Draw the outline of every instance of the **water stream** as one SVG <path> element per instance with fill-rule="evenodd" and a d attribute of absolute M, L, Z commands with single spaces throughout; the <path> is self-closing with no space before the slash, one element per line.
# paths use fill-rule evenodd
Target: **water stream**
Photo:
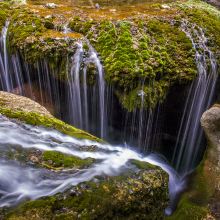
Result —
<path fill-rule="evenodd" d="M 129 148 L 125 148 L 124 146 L 114 146 L 95 142 L 87 140 L 79 140 L 69 136 L 62 134 L 57 131 L 40 127 L 35 127 L 7 119 L 6 117 L 0 116 L 0 147 L 1 151 L 0 162 L 0 183 L 1 187 L 0 194 L 0 207 L 15 205 L 20 202 L 27 199 L 36 199 L 45 196 L 49 196 L 65 190 L 72 186 L 76 185 L 82 182 L 92 180 L 95 176 L 106 175 L 111 176 L 118 175 L 127 168 L 129 167 L 129 160 L 134 159 L 151 163 L 159 166 L 169 174 L 169 185 L 171 204 L 175 194 L 182 189 L 184 183 L 178 176 L 174 169 L 161 159 L 155 155 L 143 156 Z M 88 158 L 99 159 L 92 166 L 86 169 L 77 170 L 65 172 L 66 171 L 55 172 L 31 166 L 26 164 L 4 159 L 7 152 L 19 147 L 23 149 L 37 149 L 41 151 L 55 151 L 79 157 L 83 159 Z M 82 151 L 81 146 L 96 146 L 96 150 L 94 152 L 86 151 Z"/>

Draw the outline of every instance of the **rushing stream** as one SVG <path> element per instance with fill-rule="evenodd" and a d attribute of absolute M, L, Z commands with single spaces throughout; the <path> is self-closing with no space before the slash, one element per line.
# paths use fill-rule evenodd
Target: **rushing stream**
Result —
<path fill-rule="evenodd" d="M 129 148 L 125 148 L 124 146 L 115 146 L 93 142 L 88 140 L 79 140 L 69 136 L 60 133 L 54 130 L 39 127 L 35 127 L 21 123 L 17 123 L 6 118 L 7 117 L 0 116 L 0 147 L 1 151 L 0 164 L 0 183 L 1 187 L 0 194 L 0 207 L 14 205 L 26 199 L 36 199 L 44 196 L 48 196 L 65 190 L 71 186 L 76 185 L 82 182 L 90 180 L 97 176 L 104 175 L 112 176 L 119 174 L 129 166 L 128 161 L 132 159 L 149 162 L 149 163 L 160 166 L 163 169 L 169 174 L 169 185 L 171 204 L 178 192 L 182 190 L 184 181 L 183 183 L 174 170 L 160 158 L 154 155 L 150 155 L 145 157 Z M 21 163 L 4 159 L 7 152 L 15 148 L 19 147 L 23 149 L 37 149 L 43 151 L 55 151 L 64 153 L 69 155 L 73 155 L 84 159 L 87 158 L 94 158 L 98 161 L 89 168 L 80 170 L 55 172 L 39 168 L 35 168 L 30 165 L 24 165 Z M 82 151 L 81 146 L 96 146 L 97 149 L 93 152 L 86 151 Z M 171 212 L 168 208 L 167 213 Z"/>

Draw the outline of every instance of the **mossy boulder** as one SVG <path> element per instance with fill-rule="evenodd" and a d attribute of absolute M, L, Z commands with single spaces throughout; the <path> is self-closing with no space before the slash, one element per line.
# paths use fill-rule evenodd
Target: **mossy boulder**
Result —
<path fill-rule="evenodd" d="M 88 167 L 94 162 L 94 159 L 90 158 L 84 159 L 79 158 L 75 156 L 71 156 L 63 154 L 59 152 L 51 151 L 44 151 L 42 155 L 42 159 L 41 164 L 46 167 L 50 169 L 58 169 L 69 168 L 80 169 Z"/>
<path fill-rule="evenodd" d="M 8 17 L 9 9 L 9 5 L 5 3 L 1 3 L 0 1 L 0 30 L 2 30 L 2 28 L 3 28 Z"/>
<path fill-rule="evenodd" d="M 76 10 L 72 11 L 72 6 L 67 3 L 59 5 L 56 9 L 50 10 L 43 7 L 45 1 L 32 1 L 26 6 L 22 6 L 10 7 L 10 22 L 8 34 L 8 44 L 12 54 L 19 49 L 25 60 L 35 65 L 38 60 L 46 58 L 51 67 L 59 67 L 59 71 L 56 71 L 56 78 L 66 80 L 66 64 L 70 62 L 70 58 L 74 53 L 76 48 L 74 43 L 79 39 L 84 42 L 84 49 L 87 45 L 84 39 L 86 37 L 99 54 L 105 70 L 105 78 L 108 84 L 114 85 L 114 91 L 121 103 L 127 110 L 132 111 L 136 108 L 154 108 L 158 103 L 163 102 L 169 89 L 172 85 L 180 83 L 183 84 L 190 83 L 197 75 L 197 70 L 195 60 L 195 53 L 191 41 L 181 29 L 181 23 L 184 19 L 202 28 L 207 38 L 208 44 L 214 55 L 219 59 L 219 55 L 220 43 L 219 39 L 220 31 L 220 18 L 219 11 L 214 7 L 200 0 L 191 0 L 172 3 L 165 5 L 152 3 L 148 4 L 143 3 L 135 8 L 135 13 L 131 13 L 132 6 L 119 7 L 113 11 L 111 7 L 97 10 L 84 7 L 76 6 Z M 64 33 L 63 30 L 67 22 L 74 33 Z M 0 17 L 4 22 L 8 9 L 4 8 Z M 141 90 L 145 90 L 144 103 L 142 103 L 142 97 L 137 94 Z M 89 83 L 93 84 L 93 71 L 88 75 Z"/>
<path fill-rule="evenodd" d="M 168 194 L 167 187 L 167 177 L 161 169 L 148 169 L 148 170 L 125 174 L 119 177 L 106 177 L 96 181 L 86 182 L 74 187 L 62 194 L 35 201 L 28 202 L 20 206 L 8 214 L 5 219 L 62 219 L 140 219 L 163 219 L 164 215 L 164 209 L 167 205 L 168 200 L 167 198 Z"/>
<path fill-rule="evenodd" d="M 101 140 L 92 135 L 65 123 L 62 121 L 52 116 L 46 109 L 30 99 L 20 96 L 1 91 L 0 94 L 0 113 L 4 115 L 9 118 L 13 118 L 24 122 L 28 124 L 47 127 L 48 128 L 55 129 L 67 135 L 82 139 L 87 139 L 97 141 L 101 141 Z"/>

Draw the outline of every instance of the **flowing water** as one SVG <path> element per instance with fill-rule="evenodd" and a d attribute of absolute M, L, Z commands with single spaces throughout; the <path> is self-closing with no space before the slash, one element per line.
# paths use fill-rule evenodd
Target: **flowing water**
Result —
<path fill-rule="evenodd" d="M 216 84 L 218 76 L 217 67 L 217 63 L 215 58 L 213 54 L 207 46 L 208 40 L 205 36 L 203 30 L 199 27 L 195 25 L 190 24 L 186 21 L 184 21 L 181 27 L 191 41 L 196 54 L 195 56 L 198 72 L 198 77 L 191 85 L 186 102 L 178 135 L 177 142 L 173 158 L 176 168 L 182 173 L 186 173 L 193 169 L 197 161 L 199 150 L 201 147 L 203 132 L 200 123 L 200 119 L 204 111 L 209 108 L 212 102 Z"/>
<path fill-rule="evenodd" d="M 111 176 L 118 175 L 124 170 L 129 167 L 128 161 L 134 159 L 151 163 L 159 166 L 169 174 L 169 185 L 171 204 L 177 192 L 181 191 L 184 183 L 178 176 L 172 167 L 166 164 L 165 162 L 154 155 L 144 156 L 128 148 L 121 146 L 112 146 L 107 144 L 103 144 L 87 140 L 79 140 L 69 136 L 62 134 L 57 131 L 39 127 L 35 127 L 21 123 L 17 123 L 2 116 L 0 116 L 0 147 L 1 151 L 0 158 L 0 183 L 1 187 L 0 194 L 0 207 L 15 205 L 20 202 L 27 199 L 36 199 L 43 196 L 47 196 L 62 192 L 70 187 L 78 184 L 82 182 L 92 180 L 95 176 L 106 175 Z M 54 172 L 40 168 L 36 168 L 30 165 L 4 159 L 8 151 L 13 151 L 13 148 L 21 148 L 25 150 L 30 149 L 36 149 L 42 151 L 55 151 L 79 157 L 83 159 L 88 158 L 99 159 L 92 166 L 86 169 L 64 172 L 66 171 Z M 96 146 L 96 150 L 94 152 L 82 151 L 81 146 Z"/>
<path fill-rule="evenodd" d="M 9 91 L 11 90 L 11 81 L 10 83 L 11 77 L 9 75 L 8 55 L 7 48 L 7 34 L 9 23 L 9 21 L 6 21 L 6 23 L 4 27 L 3 28 L 0 39 L 1 53 L 0 58 L 0 62 L 1 76 L 1 82 L 4 87 L 3 88 L 4 90 Z"/>
<path fill-rule="evenodd" d="M 94 131 L 95 134 L 102 138 L 104 138 L 106 134 L 106 121 L 105 92 L 105 88 L 104 71 L 101 63 L 96 52 L 92 46 L 87 42 L 89 49 L 88 54 L 86 57 L 82 42 L 78 42 L 76 51 L 72 59 L 71 70 L 68 80 L 69 96 L 69 108 L 70 122 L 77 127 L 91 132 Z M 94 65 L 95 70 L 96 81 L 94 86 L 88 86 L 87 79 L 87 71 L 89 65 Z M 95 130 L 90 128 L 90 124 L 94 124 Z M 87 95 L 90 91 L 93 95 Z M 92 102 L 88 103 L 90 99 Z"/>

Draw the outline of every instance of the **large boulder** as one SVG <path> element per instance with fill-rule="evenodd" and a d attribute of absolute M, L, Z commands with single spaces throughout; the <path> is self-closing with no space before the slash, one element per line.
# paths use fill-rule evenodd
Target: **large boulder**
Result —
<path fill-rule="evenodd" d="M 208 141 L 208 146 L 206 156 L 204 163 L 204 169 L 206 174 L 206 178 L 208 186 L 212 192 L 210 207 L 215 214 L 217 218 L 220 218 L 220 105 L 214 105 L 202 115 L 201 122 L 202 126 L 205 131 L 206 136 Z"/>

